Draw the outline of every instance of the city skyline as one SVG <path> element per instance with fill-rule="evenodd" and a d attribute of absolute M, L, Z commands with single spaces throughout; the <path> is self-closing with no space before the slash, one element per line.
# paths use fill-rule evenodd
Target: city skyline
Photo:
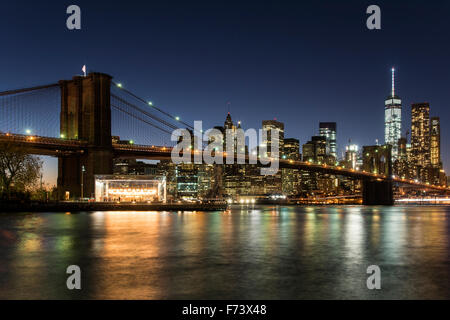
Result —
<path fill-rule="evenodd" d="M 158 308 L 167 316 L 224 318 L 245 316 L 275 318 L 304 311 L 298 300 L 380 300 L 450 299 L 450 203 L 450 89 L 450 18 L 450 1 L 334 0 L 245 0 L 139 1 L 79 0 L 75 2 L 17 0 L 4 2 L 0 8 L 0 232 L 0 300 L 150 300 L 145 303 L 152 316 Z"/>
<path fill-rule="evenodd" d="M 450 4 L 438 1 L 430 5 L 405 6 L 384 2 L 379 3 L 383 13 L 382 30 L 371 32 L 365 26 L 365 3 L 351 2 L 345 5 L 329 2 L 318 5 L 311 2 L 299 7 L 293 4 L 281 6 L 271 3 L 254 6 L 250 4 L 208 5 L 197 3 L 189 7 L 146 4 L 132 6 L 116 4 L 109 10 L 101 10 L 98 5 L 80 1 L 83 14 L 83 28 L 77 33 L 56 26 L 65 21 L 59 15 L 66 7 L 43 2 L 40 6 L 28 5 L 26 11 L 18 4 L 8 4 L 1 14 L 0 30 L 6 48 L 5 59 L 1 62 L 0 89 L 5 90 L 26 85 L 32 85 L 74 76 L 85 63 L 90 71 L 95 70 L 113 74 L 117 82 L 179 115 L 187 122 L 202 120 L 211 127 L 221 122 L 229 108 L 235 120 L 241 120 L 243 126 L 258 128 L 261 120 L 275 118 L 285 123 L 287 137 L 298 138 L 302 145 L 318 132 L 318 122 L 336 122 L 339 128 L 337 137 L 338 157 L 342 156 L 349 139 L 359 146 L 375 144 L 375 140 L 384 141 L 384 101 L 391 84 L 390 68 L 394 66 L 399 76 L 396 80 L 396 90 L 403 100 L 402 136 L 410 125 L 412 103 L 429 102 L 432 115 L 441 118 L 441 137 L 449 136 L 450 130 L 445 124 L 450 115 L 446 105 L 449 97 L 445 87 L 449 80 L 449 62 L 447 58 L 450 47 L 445 39 L 448 23 L 444 14 Z M 450 151 L 444 139 L 441 144 L 444 167 L 449 172 Z M 138 8 L 152 12 L 154 20 L 139 20 L 140 14 Z M 12 20 L 13 13 L 20 11 L 24 19 Z M 410 45 L 417 43 L 427 50 L 413 50 Z M 31 27 L 40 33 L 32 38 L 28 31 Z M 124 40 L 123 44 L 116 45 L 115 38 Z M 420 25 L 413 24 L 415 20 L 423 21 Z M 63 45 L 64 56 L 58 51 Z M 433 42 L 427 36 L 433 32 Z M 138 41 L 144 36 L 148 41 Z M 106 23 L 117 19 L 118 23 Z M 132 55 L 124 58 L 125 52 Z"/>

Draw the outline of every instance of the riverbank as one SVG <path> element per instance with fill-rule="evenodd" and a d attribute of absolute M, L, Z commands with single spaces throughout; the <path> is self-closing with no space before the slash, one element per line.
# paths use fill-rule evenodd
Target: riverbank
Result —
<path fill-rule="evenodd" d="M 0 213 L 15 212 L 70 212 L 93 211 L 221 211 L 227 209 L 227 203 L 176 203 L 164 204 L 160 203 L 156 204 L 138 203 L 113 203 L 91 202 L 26 202 L 22 203 L 12 202 L 0 202 Z"/>

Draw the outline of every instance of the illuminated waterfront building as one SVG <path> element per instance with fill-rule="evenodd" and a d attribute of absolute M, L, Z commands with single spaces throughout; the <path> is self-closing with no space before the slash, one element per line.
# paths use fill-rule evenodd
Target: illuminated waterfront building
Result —
<path fill-rule="evenodd" d="M 402 103 L 400 97 L 395 94 L 395 70 L 396 69 L 392 68 L 392 84 L 391 95 L 389 95 L 385 101 L 385 144 L 392 146 L 392 160 L 395 161 L 398 156 L 398 141 L 401 137 L 401 127 L 402 119 L 401 121 Z"/>
<path fill-rule="evenodd" d="M 345 157 L 345 167 L 349 169 L 357 169 L 357 165 L 359 156 L 358 150 L 358 146 L 354 144 L 351 144 L 346 146 Z"/>
<path fill-rule="evenodd" d="M 299 193 L 300 183 L 299 169 L 282 168 L 282 190 L 283 194 L 288 195 L 295 195 Z M 288 138 L 284 139 L 284 143 L 283 154 L 282 158 L 288 160 L 293 160 L 297 161 L 301 158 L 300 154 L 299 139 Z"/>
<path fill-rule="evenodd" d="M 261 142 L 266 145 L 267 149 L 267 154 L 270 158 L 270 156 L 281 156 L 282 154 L 284 139 L 284 123 L 280 122 L 276 120 L 262 120 L 262 130 L 267 132 L 265 139 Z M 275 130 L 278 131 L 278 136 L 271 136 L 271 130 Z M 278 143 L 278 150 L 272 150 L 272 145 Z"/>
<path fill-rule="evenodd" d="M 197 199 L 199 195 L 198 192 L 198 166 L 193 163 L 185 164 L 178 164 L 176 168 L 176 172 L 177 198 L 180 199 Z"/>
<path fill-rule="evenodd" d="M 440 121 L 439 117 L 432 117 L 431 119 L 430 142 L 430 158 L 431 166 L 434 168 L 439 168 L 439 170 L 442 166 L 441 160 L 440 139 Z"/>
<path fill-rule="evenodd" d="M 337 153 L 336 132 L 336 122 L 320 122 L 319 125 L 319 135 L 326 138 L 326 153 L 329 155 L 333 156 L 335 161 L 337 158 Z"/>
<path fill-rule="evenodd" d="M 156 175 L 158 172 L 156 164 L 143 162 L 144 161 L 138 161 L 135 159 L 123 159 L 119 158 L 113 160 L 113 174 L 124 175 Z"/>
<path fill-rule="evenodd" d="M 302 151 L 303 161 L 318 164 L 322 164 L 326 163 L 329 158 L 327 155 L 327 140 L 325 136 L 314 136 L 307 143 L 303 144 Z M 329 183 L 323 179 L 327 179 L 327 176 L 319 173 L 305 170 L 301 170 L 300 174 L 301 176 L 301 189 L 309 195 L 310 194 L 327 191 Z M 330 157 L 333 159 L 335 157 Z"/>
<path fill-rule="evenodd" d="M 124 176 L 118 175 L 95 175 L 95 200 L 102 202 L 108 201 L 133 202 L 166 202 L 166 181 L 165 177 L 157 176 L 132 176 L 128 175 Z"/>
<path fill-rule="evenodd" d="M 327 156 L 326 149 L 327 151 L 327 142 L 326 137 L 320 136 L 313 136 L 307 143 L 303 144 L 303 152 L 302 150 L 303 157 L 303 161 L 308 161 L 306 162 L 321 164 L 326 162 Z"/>
<path fill-rule="evenodd" d="M 221 190 L 220 194 L 226 197 L 234 199 L 236 201 L 242 196 L 257 195 L 261 195 L 265 193 L 265 177 L 260 174 L 260 167 L 256 165 L 234 163 L 234 164 L 215 165 L 216 187 L 212 190 L 218 190 L 218 186 L 221 186 Z M 233 123 L 230 113 L 228 113 L 224 125 L 224 130 L 228 129 L 232 130 L 235 148 L 233 149 L 237 152 L 236 130 L 242 129 L 240 120 L 237 126 Z M 244 150 L 238 150 L 248 155 L 248 149 L 245 145 Z M 224 144 L 224 148 L 226 148 L 226 137 L 225 135 Z M 281 181 L 279 186 L 281 189 Z"/>
<path fill-rule="evenodd" d="M 429 182 L 431 177 L 430 176 L 431 158 L 430 149 L 431 149 L 430 142 L 431 142 L 430 135 L 430 108 L 429 103 L 417 103 L 412 105 L 411 136 L 411 164 L 413 167 L 413 172 L 414 178 L 416 178 L 423 182 Z"/>
<path fill-rule="evenodd" d="M 432 117 L 430 121 L 430 161 L 432 169 L 432 184 L 446 185 L 445 173 L 443 169 L 443 165 L 441 159 L 441 147 L 440 124 L 440 117 Z"/>
<path fill-rule="evenodd" d="M 265 140 L 263 138 L 262 144 L 266 146 L 267 150 L 267 156 L 276 158 L 283 156 L 284 148 L 284 123 L 278 121 L 276 119 L 272 120 L 262 120 L 262 130 L 266 132 Z M 265 175 L 262 179 L 264 187 L 263 188 L 265 194 L 280 194 L 282 190 L 282 177 L 281 170 L 279 170 L 273 175 Z M 273 147 L 278 143 L 278 151 Z M 275 130 L 272 132 L 277 133 L 274 137 L 271 130 Z"/>
<path fill-rule="evenodd" d="M 411 175 L 410 174 L 410 164 L 408 156 L 408 149 L 407 138 L 403 137 L 399 139 L 398 144 L 398 156 L 397 160 L 393 163 L 393 169 L 394 175 L 395 175 L 401 178 L 410 179 Z"/>

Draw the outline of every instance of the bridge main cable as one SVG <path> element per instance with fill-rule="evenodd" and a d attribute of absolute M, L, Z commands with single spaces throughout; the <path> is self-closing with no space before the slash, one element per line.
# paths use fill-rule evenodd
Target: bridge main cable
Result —
<path fill-rule="evenodd" d="M 111 104 L 111 107 L 132 117 L 142 122 L 152 126 L 166 133 L 171 134 L 171 132 L 169 131 L 142 118 L 127 111 L 120 107 L 113 104 Z"/>
<path fill-rule="evenodd" d="M 175 129 L 177 129 L 178 128 L 174 125 L 158 117 L 153 115 L 148 112 L 129 102 L 117 96 L 118 95 L 111 94 L 111 98 L 112 97 L 116 99 L 120 102 L 136 110 L 158 122 L 167 126 L 174 130 Z"/>
<path fill-rule="evenodd" d="M 32 87 L 19 89 L 11 90 L 0 92 L 0 96 L 4 96 L 18 94 L 26 92 L 34 91 L 44 89 L 55 87 L 59 86 L 59 83 L 52 83 L 54 84 L 49 84 L 45 85 Z"/>

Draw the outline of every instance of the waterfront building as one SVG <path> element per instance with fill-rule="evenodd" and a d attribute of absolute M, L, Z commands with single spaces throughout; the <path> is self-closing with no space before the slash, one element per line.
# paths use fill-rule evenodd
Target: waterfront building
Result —
<path fill-rule="evenodd" d="M 440 117 L 432 117 L 430 120 L 430 162 L 432 169 L 432 179 L 431 183 L 441 185 L 443 180 L 441 176 L 443 174 L 441 158 L 441 152 L 440 129 Z"/>
<path fill-rule="evenodd" d="M 337 153 L 336 132 L 336 122 L 320 122 L 319 125 L 319 135 L 326 138 L 326 153 L 329 155 L 333 156 L 335 161 L 337 160 Z"/>
<path fill-rule="evenodd" d="M 349 169 L 357 169 L 358 157 L 359 159 L 359 153 L 358 146 L 354 144 L 350 144 L 346 146 L 345 157 L 345 167 Z"/>
<path fill-rule="evenodd" d="M 322 136 L 313 136 L 307 143 L 303 144 L 303 152 L 302 150 L 303 157 L 303 161 L 312 163 L 321 164 L 326 163 L 328 158 L 326 153 L 327 147 L 327 142 L 326 137 Z"/>
<path fill-rule="evenodd" d="M 263 139 L 262 143 L 267 146 L 267 156 L 271 157 L 272 156 L 282 156 L 284 140 L 284 123 L 280 122 L 276 120 L 262 120 L 262 130 L 267 132 L 265 139 Z M 278 153 L 274 150 L 272 150 L 272 145 L 277 143 L 279 148 Z M 271 136 L 271 130 L 278 130 L 278 136 Z"/>
<path fill-rule="evenodd" d="M 144 162 L 145 161 L 138 161 L 135 159 L 123 159 L 119 158 L 113 160 L 113 174 L 122 175 L 155 175 L 158 173 L 157 164 Z"/>
<path fill-rule="evenodd" d="M 166 180 L 164 176 L 151 176 L 137 175 L 133 176 L 127 175 L 95 175 L 95 201 L 103 202 L 107 201 L 122 202 L 166 202 Z"/>
<path fill-rule="evenodd" d="M 430 126 L 430 108 L 429 103 L 417 103 L 412 105 L 412 109 L 411 116 L 412 114 L 411 127 L 411 164 L 413 167 L 414 172 L 413 174 L 415 179 L 418 179 L 423 182 L 430 182 L 431 178 L 430 174 L 432 173 L 430 169 L 431 165 L 431 156 L 430 149 L 431 151 Z"/>
<path fill-rule="evenodd" d="M 303 161 L 318 164 L 325 164 L 335 165 L 335 159 L 333 156 L 327 155 L 327 140 L 325 136 L 313 136 L 310 141 L 304 144 L 302 149 Z M 335 185 L 329 175 L 303 170 L 300 172 L 301 180 L 301 188 L 306 195 L 310 195 L 320 193 L 328 193 L 333 189 Z"/>
<path fill-rule="evenodd" d="M 440 138 L 440 121 L 439 117 L 432 117 L 430 123 L 431 126 L 430 131 L 430 162 L 432 167 L 435 168 L 440 168 L 442 167 L 441 156 L 441 149 L 440 147 L 441 143 Z"/>
<path fill-rule="evenodd" d="M 299 169 L 281 168 L 282 180 L 282 193 L 289 196 L 293 195 L 297 195 L 299 193 L 300 183 Z M 301 157 L 300 152 L 299 140 L 291 138 L 285 138 L 283 145 L 283 159 L 299 161 Z"/>
<path fill-rule="evenodd" d="M 398 144 L 398 155 L 397 159 L 393 163 L 393 171 L 394 175 L 400 177 L 400 178 L 409 179 L 411 178 L 410 171 L 410 164 L 408 156 L 408 149 L 407 138 L 403 137 L 399 139 Z"/>

